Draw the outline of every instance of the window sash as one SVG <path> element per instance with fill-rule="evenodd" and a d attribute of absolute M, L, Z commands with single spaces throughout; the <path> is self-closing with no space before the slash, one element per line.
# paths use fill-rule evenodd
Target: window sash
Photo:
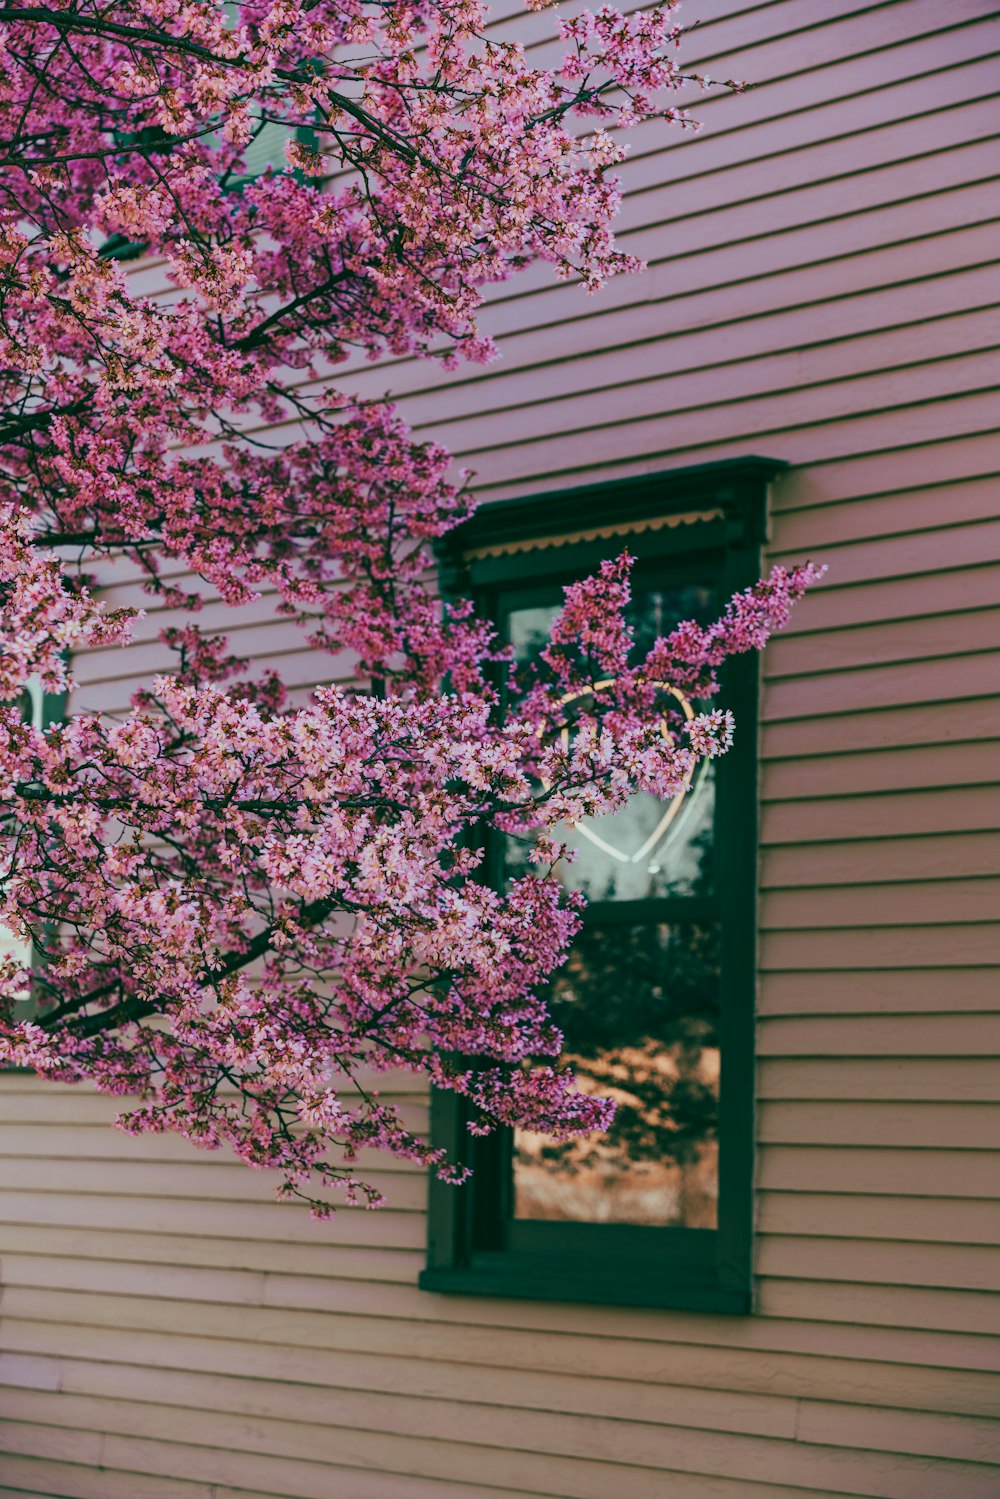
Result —
<path fill-rule="evenodd" d="M 722 919 L 722 952 L 719 1216 L 717 1229 L 511 1219 L 510 1133 L 474 1140 L 468 1136 L 462 1102 L 443 1092 L 435 1095 L 432 1109 L 433 1141 L 474 1168 L 471 1185 L 457 1189 L 431 1181 L 427 1267 L 419 1280 L 424 1289 L 453 1293 L 747 1313 L 752 1304 L 753 1123 L 756 960 L 758 660 L 748 655 L 723 667 L 721 700 L 737 714 L 737 745 L 719 764 L 715 828 L 724 830 L 713 897 L 674 896 L 634 902 L 600 901 L 584 919 L 597 923 Z M 458 593 L 472 589 L 482 610 L 500 621 L 513 593 L 542 593 L 583 574 L 625 546 L 637 559 L 637 572 L 692 573 L 699 565 L 712 564 L 720 602 L 757 580 L 765 522 L 767 482 L 782 465 L 752 458 L 552 497 L 486 507 L 469 525 L 467 548 L 453 547 L 442 556 L 444 581 Z M 560 531 L 613 522 L 617 535 L 519 551 L 518 535 L 551 537 Z M 654 525 L 626 535 L 630 515 L 655 519 L 718 500 L 717 514 L 671 527 Z"/>

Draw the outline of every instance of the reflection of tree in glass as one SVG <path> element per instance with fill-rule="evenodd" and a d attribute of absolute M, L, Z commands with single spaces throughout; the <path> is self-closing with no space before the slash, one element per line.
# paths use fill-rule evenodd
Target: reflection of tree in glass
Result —
<path fill-rule="evenodd" d="M 644 792 L 634 795 L 625 808 L 564 828 L 563 835 L 574 857 L 558 871 L 566 886 L 583 891 L 590 903 L 710 894 L 710 848 L 714 801 L 714 767 L 709 760 L 702 760 L 689 787 L 672 805 Z M 713 592 L 703 585 L 685 584 L 662 590 L 642 590 L 635 595 L 627 613 L 635 635 L 637 657 L 646 654 L 657 638 L 683 618 L 701 618 L 713 612 Z M 523 672 L 522 687 L 530 684 L 558 606 L 553 602 L 515 609 L 508 618 L 509 636 Z M 530 840 L 511 839 L 504 853 L 508 877 L 531 875 Z M 664 729 L 672 734 L 681 734 L 686 714 L 670 694 L 663 693 Z M 576 716 L 589 710 L 590 702 L 583 693 L 579 700 L 566 703 L 566 723 L 571 739 Z"/>
<path fill-rule="evenodd" d="M 619 863 L 579 832 L 567 832 L 578 858 L 566 868 L 567 884 L 583 889 L 591 901 L 591 921 L 577 937 L 564 968 L 554 976 L 549 993 L 550 1011 L 565 1037 L 564 1054 L 584 1090 L 614 1097 L 619 1107 L 609 1132 L 563 1143 L 518 1130 L 514 1168 L 515 1216 L 714 1227 L 716 1221 L 719 1054 L 718 1027 L 719 964 L 717 923 L 692 921 L 656 922 L 654 909 L 636 923 L 601 922 L 601 907 L 622 900 L 712 895 L 712 787 L 710 778 L 685 802 L 669 836 L 637 867 Z M 716 601 L 710 588 L 692 582 L 663 590 L 644 589 L 635 595 L 630 612 L 638 652 L 644 653 L 682 618 L 710 618 Z M 623 815 L 586 825 L 627 856 L 639 849 L 662 817 L 663 802 L 637 796 Z M 529 668 L 536 662 L 557 606 L 538 605 L 514 611 L 508 622 L 518 663 Z M 530 874 L 526 848 L 510 840 L 505 858 L 507 876 Z"/>
<path fill-rule="evenodd" d="M 703 583 L 688 582 L 665 588 L 637 589 L 625 613 L 634 633 L 634 645 L 631 657 L 634 664 L 646 656 L 658 637 L 668 634 L 680 621 L 692 619 L 703 625 L 708 623 L 718 610 L 715 589 Z"/>
<path fill-rule="evenodd" d="M 689 582 L 664 589 L 636 589 L 624 615 L 634 634 L 634 646 L 630 654 L 631 664 L 636 665 L 647 655 L 658 637 L 667 634 L 683 619 L 694 619 L 700 624 L 706 624 L 718 610 L 715 590 L 706 584 Z M 560 602 L 554 601 L 513 609 L 508 617 L 508 633 L 518 664 L 521 668 L 537 666 L 542 650 L 548 642 L 551 623 L 561 607 Z"/>
<path fill-rule="evenodd" d="M 715 1139 L 717 1121 L 718 930 L 715 924 L 656 925 L 588 927 L 578 937 L 566 964 L 553 981 L 550 1003 L 553 1017 L 566 1036 L 565 1054 L 586 1090 L 612 1095 L 619 1101 L 616 1117 L 607 1135 L 561 1144 L 546 1142 L 539 1152 L 549 1169 L 570 1174 L 608 1162 L 608 1148 L 626 1170 L 628 1163 L 673 1161 L 682 1166 L 696 1159 L 707 1142 Z"/>

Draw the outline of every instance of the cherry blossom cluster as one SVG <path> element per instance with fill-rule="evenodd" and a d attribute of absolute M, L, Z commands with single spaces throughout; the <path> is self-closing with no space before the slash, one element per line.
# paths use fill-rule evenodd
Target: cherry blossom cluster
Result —
<path fill-rule="evenodd" d="M 353 1201 L 366 1195 L 352 1164 L 360 1150 L 373 1146 L 455 1172 L 371 1087 L 380 1072 L 403 1067 L 464 1097 L 473 1134 L 514 1122 L 562 1136 L 606 1125 L 613 1105 L 576 1089 L 540 993 L 578 928 L 581 901 L 546 867 L 496 890 L 480 874 L 483 843 L 514 828 L 539 834 L 540 858 L 559 857 L 558 832 L 567 822 L 621 808 L 636 789 L 671 797 L 684 791 L 699 757 L 724 752 L 732 733 L 728 714 L 716 708 L 686 723 L 686 733 L 663 732 L 670 697 L 649 673 L 689 665 L 686 653 L 667 663 L 665 639 L 641 663 L 628 667 L 628 560 L 569 590 L 548 662 L 524 684 L 501 722 L 491 693 L 373 696 L 320 687 L 308 708 L 281 712 L 220 688 L 162 676 L 123 723 L 84 714 L 42 733 L 0 708 L 0 771 L 8 788 L 2 921 L 46 958 L 33 980 L 43 1008 L 38 1021 L 15 1018 L 25 976 L 12 958 L 0 965 L 0 990 L 9 1002 L 0 1053 L 62 1081 L 94 1080 L 105 1091 L 141 1097 L 121 1122 L 129 1130 L 175 1129 L 209 1149 L 226 1143 L 251 1165 L 280 1167 L 284 1188 L 325 1210 L 322 1190 L 340 1183 Z M 713 630 L 714 656 L 753 647 L 813 578 L 809 567 L 774 576 L 738 602 L 754 629 Z M 605 677 L 611 655 L 621 664 L 617 679 Z"/>
<path fill-rule="evenodd" d="M 57 554 L 32 546 L 32 519 L 26 510 L 0 506 L 0 696 L 0 701 L 16 699 L 32 678 L 37 678 L 44 690 L 55 695 L 71 686 L 66 654 L 75 643 L 85 642 L 91 646 L 127 643 L 133 621 L 142 611 L 108 611 L 103 603 L 95 601 L 84 586 L 71 587 Z"/>
<path fill-rule="evenodd" d="M 624 557 L 570 590 L 538 669 L 520 678 L 469 600 L 439 601 L 431 584 L 433 543 L 470 513 L 468 485 L 439 447 L 415 439 L 388 402 L 360 402 L 334 387 L 341 365 L 384 355 L 486 360 L 495 352 L 475 322 L 485 288 L 537 260 L 590 289 L 639 264 L 613 243 L 623 127 L 654 118 L 677 122 L 678 34 L 669 3 L 622 15 L 608 6 L 552 25 L 553 66 L 502 35 L 479 0 L 115 0 L 63 0 L 0 12 L 0 924 L 36 957 L 29 973 L 14 955 L 0 962 L 0 1057 L 65 1082 L 89 1081 L 123 1099 L 124 1130 L 175 1130 L 204 1148 L 228 1147 L 325 1214 L 335 1193 L 370 1203 L 361 1153 L 376 1147 L 462 1177 L 379 1093 L 379 1077 L 401 1067 L 459 1095 L 472 1134 L 518 1123 L 562 1137 L 606 1125 L 612 1104 L 577 1090 L 541 995 L 578 929 L 581 902 L 558 878 L 566 823 L 621 808 L 636 790 L 680 795 L 700 758 L 725 752 L 733 729 L 724 705 L 682 715 L 676 693 L 709 699 L 723 658 L 762 645 L 814 574 L 782 571 L 735 601 L 715 627 L 681 626 L 638 662 L 626 620 L 630 562 Z M 103 610 L 95 581 L 110 558 L 141 578 L 154 605 L 183 613 L 160 632 L 176 668 L 139 688 L 124 720 L 80 713 L 42 731 L 21 720 L 17 697 L 29 678 L 62 692 L 73 646 L 127 642 L 132 616 Z M 303 626 L 322 681 L 348 656 L 357 690 L 318 689 L 306 706 L 197 622 L 204 602 L 267 607 Z M 510 834 L 531 838 L 532 873 L 494 889 L 483 851 Z M 276 144 L 273 165 L 252 176 L 254 151 Z"/>

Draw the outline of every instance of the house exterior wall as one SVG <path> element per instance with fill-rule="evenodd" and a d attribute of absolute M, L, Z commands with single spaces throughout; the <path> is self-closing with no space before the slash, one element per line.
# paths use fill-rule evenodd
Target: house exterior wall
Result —
<path fill-rule="evenodd" d="M 487 500 L 755 452 L 792 463 L 773 491 L 770 558 L 826 560 L 831 572 L 764 660 L 759 1030 L 757 1307 L 749 1318 L 436 1296 L 415 1288 L 423 1256 L 425 1183 L 413 1169 L 377 1169 L 392 1206 L 379 1215 L 347 1210 L 323 1226 L 271 1201 L 269 1181 L 169 1139 L 127 1140 L 106 1128 L 111 1102 L 16 1075 L 0 1076 L 0 1495 L 95 1499 L 812 1499 L 994 1499 L 1000 1489 L 1000 1171 L 998 926 L 1000 796 L 994 771 L 1000 726 L 1000 445 L 995 438 L 1000 279 L 997 265 L 1000 12 L 987 0 L 691 2 L 689 19 L 704 18 L 687 54 L 708 72 L 758 80 L 748 96 L 699 100 L 704 135 L 682 141 L 644 128 L 626 170 L 625 242 L 652 266 L 592 300 L 536 271 L 494 291 L 483 321 L 502 337 L 502 363 L 449 376 L 404 360 L 353 374 L 359 391 L 397 390 L 405 414 L 475 468 Z M 156 657 L 154 617 L 128 657 L 98 652 L 80 661 L 80 702 L 119 708 Z M 245 618 L 240 634 L 303 687 L 317 672 L 294 630 Z"/>

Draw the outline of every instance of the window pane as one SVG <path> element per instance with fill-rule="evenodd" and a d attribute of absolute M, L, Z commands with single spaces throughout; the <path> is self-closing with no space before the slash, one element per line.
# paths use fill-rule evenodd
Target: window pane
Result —
<path fill-rule="evenodd" d="M 269 122 L 257 133 L 257 125 L 254 125 L 255 137 L 247 146 L 244 155 L 246 177 L 251 178 L 258 176 L 270 165 L 278 171 L 286 169 L 288 164 L 285 155 L 285 145 L 287 141 L 295 139 L 294 131 L 278 123 Z"/>
<path fill-rule="evenodd" d="M 591 902 L 712 894 L 711 864 L 714 803 L 714 766 L 707 760 L 701 764 L 688 791 L 667 803 L 648 794 L 637 794 L 620 813 L 587 819 L 562 834 L 577 858 L 560 869 L 560 876 L 568 887 L 583 890 Z M 634 660 L 641 660 L 659 635 L 669 632 L 680 619 L 712 617 L 715 602 L 713 590 L 705 584 L 688 582 L 667 587 L 636 587 L 629 612 L 635 636 Z M 561 606 L 555 601 L 513 610 L 508 617 L 508 633 L 519 664 L 534 662 L 548 637 L 549 625 Z M 525 845 L 511 842 L 506 853 L 507 873 L 513 877 L 532 871 Z"/>
<path fill-rule="evenodd" d="M 588 926 L 578 937 L 565 967 L 554 977 L 550 998 L 552 1013 L 566 1036 L 565 1053 L 584 1090 L 616 1098 L 619 1110 L 609 1132 L 562 1144 L 524 1130 L 514 1133 L 514 1213 L 517 1218 L 715 1228 L 717 1223 L 718 1167 L 717 1128 L 719 1077 L 719 937 L 717 923 Z"/>
<path fill-rule="evenodd" d="M 656 639 L 670 632 L 681 620 L 692 619 L 705 624 L 715 615 L 717 602 L 715 589 L 708 582 L 688 581 L 678 583 L 649 585 L 639 582 L 633 585 L 633 596 L 625 615 L 634 633 L 633 666 L 645 657 Z M 507 616 L 507 632 L 518 662 L 523 665 L 536 661 L 548 638 L 550 625 L 562 606 L 562 590 L 554 590 L 552 600 L 510 610 Z"/>
<path fill-rule="evenodd" d="M 689 790 L 671 803 L 643 793 L 635 795 L 619 813 L 586 819 L 574 827 L 560 829 L 560 837 L 577 854 L 572 863 L 560 865 L 558 875 L 568 888 L 583 890 L 590 902 L 707 895 L 712 893 L 711 859 L 714 803 L 714 766 L 706 760 L 699 769 Z M 509 840 L 505 868 L 510 878 L 535 872 L 525 843 Z"/>

